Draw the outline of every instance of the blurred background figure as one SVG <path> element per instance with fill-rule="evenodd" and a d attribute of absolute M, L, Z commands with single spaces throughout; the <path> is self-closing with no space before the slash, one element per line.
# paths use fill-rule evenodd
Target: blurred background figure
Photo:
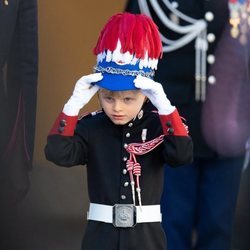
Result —
<path fill-rule="evenodd" d="M 37 74 L 38 70 L 38 50 L 37 27 L 37 5 L 36 0 L 1 0 L 0 3 L 0 115 L 1 119 L 0 126 L 0 237 L 0 249 L 12 249 L 13 240 L 16 240 L 14 227 L 16 222 L 18 210 L 18 203 L 24 198 L 28 191 L 29 187 L 29 172 L 32 167 L 32 161 L 34 142 L 36 107 Z"/>
<path fill-rule="evenodd" d="M 246 27 L 249 8 L 247 1 L 209 0 L 178 0 L 174 1 L 164 0 L 138 0 L 127 2 L 126 11 L 137 13 L 142 12 L 152 17 L 159 27 L 162 38 L 164 54 L 158 65 L 156 80 L 162 83 L 168 97 L 179 110 L 181 115 L 186 119 L 190 134 L 194 142 L 194 154 L 195 158 L 193 164 L 176 169 L 165 168 L 165 187 L 162 199 L 163 224 L 167 237 L 168 250 L 200 249 L 217 250 L 231 250 L 232 234 L 242 169 L 245 155 L 245 167 L 249 164 L 245 146 L 250 133 L 249 123 L 250 119 L 249 90 L 247 36 L 248 25 Z M 241 243 L 241 248 L 234 249 L 245 249 Z M 229 28 L 229 20 L 232 26 Z"/>

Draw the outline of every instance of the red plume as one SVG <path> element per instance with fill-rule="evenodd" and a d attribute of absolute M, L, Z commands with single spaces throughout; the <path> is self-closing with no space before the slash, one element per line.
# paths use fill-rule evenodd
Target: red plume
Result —
<path fill-rule="evenodd" d="M 126 13 L 119 13 L 111 17 L 106 24 L 100 33 L 97 43 L 93 51 L 95 55 L 96 55 L 107 50 L 114 51 L 116 48 L 118 40 L 119 39 L 121 43 L 121 53 L 130 52 L 130 54 L 134 54 L 137 58 L 144 59 L 146 52 L 148 52 L 148 57 L 151 58 L 158 59 L 162 54 L 162 45 L 159 34 L 158 28 L 151 18 L 143 14 L 133 14 L 124 12 Z"/>

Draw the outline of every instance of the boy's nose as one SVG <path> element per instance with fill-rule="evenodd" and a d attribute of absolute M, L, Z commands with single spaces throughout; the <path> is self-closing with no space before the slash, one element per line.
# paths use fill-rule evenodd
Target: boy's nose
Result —
<path fill-rule="evenodd" d="M 114 110 L 116 111 L 120 111 L 122 108 L 121 102 L 119 101 L 115 101 L 113 107 Z"/>

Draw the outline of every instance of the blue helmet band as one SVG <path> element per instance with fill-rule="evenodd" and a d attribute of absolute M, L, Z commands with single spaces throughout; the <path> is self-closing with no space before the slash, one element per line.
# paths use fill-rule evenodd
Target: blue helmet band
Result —
<path fill-rule="evenodd" d="M 135 64 L 125 64 L 121 65 L 114 62 L 108 62 L 103 60 L 102 62 L 98 62 L 96 66 L 94 66 L 93 71 L 102 73 L 103 77 L 103 79 L 95 83 L 98 85 L 103 88 L 113 91 L 133 90 L 137 89 L 134 85 L 134 80 L 139 74 L 145 77 L 149 78 L 153 78 L 155 73 L 155 72 L 152 68 L 146 67 L 145 66 L 142 70 L 139 66 L 139 61 Z"/>

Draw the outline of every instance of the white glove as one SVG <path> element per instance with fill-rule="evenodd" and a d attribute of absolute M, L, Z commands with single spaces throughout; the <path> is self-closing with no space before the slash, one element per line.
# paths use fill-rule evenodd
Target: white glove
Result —
<path fill-rule="evenodd" d="M 140 75 L 138 75 L 134 80 L 134 85 L 141 90 L 144 95 L 148 97 L 152 104 L 157 108 L 160 115 L 168 115 L 172 113 L 175 109 L 175 107 L 171 105 L 171 104 L 165 93 L 161 84 L 149 78 L 144 77 Z"/>
<path fill-rule="evenodd" d="M 90 83 L 94 83 L 100 81 L 103 77 L 101 73 L 95 73 L 93 74 L 87 75 L 82 77 L 76 82 L 74 90 L 72 95 L 66 104 L 64 105 L 63 112 L 64 113 L 69 116 L 74 116 L 78 115 L 79 112 L 81 108 L 82 108 L 86 105 L 99 89 L 99 85 L 93 85 Z"/>

